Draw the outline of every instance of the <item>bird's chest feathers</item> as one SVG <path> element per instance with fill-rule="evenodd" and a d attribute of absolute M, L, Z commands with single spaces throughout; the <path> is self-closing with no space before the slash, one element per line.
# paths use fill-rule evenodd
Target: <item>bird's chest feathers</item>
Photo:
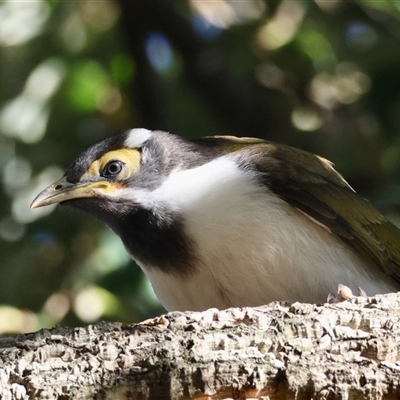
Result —
<path fill-rule="evenodd" d="M 178 225 L 174 225 L 173 217 L 169 224 L 170 232 L 153 240 L 154 259 L 138 259 L 139 263 L 150 279 L 157 295 L 167 309 L 203 309 L 213 306 L 222 308 L 231 306 L 258 305 L 274 300 L 320 301 L 340 283 L 362 285 L 366 286 L 365 276 L 361 273 L 363 262 L 353 251 L 333 235 L 319 226 L 257 182 L 256 172 L 240 170 L 230 159 L 221 158 L 197 168 L 173 173 L 161 187 L 150 193 L 137 193 L 137 200 L 148 210 L 152 210 L 162 218 L 162 207 L 171 208 L 177 217 Z M 164 268 L 161 261 L 157 266 L 157 252 L 169 249 L 168 258 L 173 263 Z M 183 247 L 167 244 L 174 240 L 187 240 Z"/>

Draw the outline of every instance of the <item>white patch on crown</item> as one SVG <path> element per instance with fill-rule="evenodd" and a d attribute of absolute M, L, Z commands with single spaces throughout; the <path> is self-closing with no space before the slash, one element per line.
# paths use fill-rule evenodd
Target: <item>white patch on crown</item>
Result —
<path fill-rule="evenodd" d="M 186 170 L 175 169 L 160 187 L 152 191 L 140 190 L 118 190 L 116 195 L 142 204 L 152 209 L 172 209 L 183 215 L 186 231 L 196 245 L 196 251 L 199 256 L 194 265 L 195 272 L 190 276 L 179 277 L 148 265 L 140 265 L 149 278 L 158 297 L 167 310 L 203 310 L 211 307 L 226 308 L 232 306 L 256 306 L 275 300 L 322 302 L 341 283 L 355 289 L 360 286 L 370 295 L 394 290 L 384 274 L 361 259 L 353 249 L 263 186 L 256 183 L 257 172 L 249 170 L 244 171 L 228 156 L 223 156 L 196 168 Z"/>
<path fill-rule="evenodd" d="M 139 148 L 151 137 L 153 133 L 150 130 L 142 128 L 135 128 L 137 129 L 132 129 L 129 131 L 127 139 L 125 141 L 125 145 L 130 148 Z"/>

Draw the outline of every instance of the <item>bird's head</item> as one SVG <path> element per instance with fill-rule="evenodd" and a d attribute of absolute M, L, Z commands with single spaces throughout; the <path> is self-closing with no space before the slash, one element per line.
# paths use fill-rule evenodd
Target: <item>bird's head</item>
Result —
<path fill-rule="evenodd" d="M 189 240 L 184 231 L 181 212 L 174 206 L 175 202 L 164 198 L 157 197 L 154 193 L 171 178 L 172 172 L 176 170 L 186 170 L 205 163 L 219 152 L 219 146 L 210 143 L 204 150 L 178 136 L 159 131 L 151 131 L 144 129 L 133 129 L 109 137 L 89 148 L 80 155 L 65 172 L 64 176 L 43 190 L 32 202 L 31 209 L 58 203 L 69 205 L 93 215 L 104 222 L 120 236 L 130 254 L 137 260 L 153 265 L 162 265 L 166 269 L 171 265 L 186 264 L 189 257 Z"/>
<path fill-rule="evenodd" d="M 165 170 L 163 148 L 154 143 L 153 136 L 157 136 L 151 131 L 144 129 L 134 129 L 107 138 L 89 148 L 80 155 L 65 172 L 64 176 L 43 190 L 32 202 L 31 209 L 58 203 L 66 203 L 96 214 L 101 217 L 107 216 L 107 212 L 112 213 L 117 210 L 122 212 L 127 204 L 131 207 L 135 202 L 135 191 L 146 189 L 157 186 L 162 178 L 163 171 Z"/>
<path fill-rule="evenodd" d="M 80 154 L 66 171 L 63 177 L 44 189 L 32 202 L 31 208 L 35 208 L 60 203 L 71 205 L 89 212 L 106 221 L 109 214 L 116 213 L 121 216 L 126 212 L 127 208 L 132 209 L 137 201 L 150 199 L 148 194 L 170 179 L 171 172 L 177 169 L 184 170 L 197 167 L 223 154 L 228 153 L 243 145 L 239 139 L 231 140 L 222 137 L 209 139 L 204 137 L 201 147 L 193 141 L 185 140 L 179 136 L 160 131 L 152 131 L 140 128 L 126 131 L 109 137 L 95 144 Z"/>

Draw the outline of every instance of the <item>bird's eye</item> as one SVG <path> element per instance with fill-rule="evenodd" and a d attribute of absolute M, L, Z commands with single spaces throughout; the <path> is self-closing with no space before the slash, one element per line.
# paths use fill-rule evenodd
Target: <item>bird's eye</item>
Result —
<path fill-rule="evenodd" d="M 102 176 L 107 177 L 112 177 L 118 175 L 122 170 L 124 166 L 124 163 L 118 160 L 110 160 L 105 166 L 102 172 Z"/>

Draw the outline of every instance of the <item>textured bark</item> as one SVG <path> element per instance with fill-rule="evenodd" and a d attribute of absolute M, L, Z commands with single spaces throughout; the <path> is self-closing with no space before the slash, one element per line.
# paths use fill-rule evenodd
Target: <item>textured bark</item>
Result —
<path fill-rule="evenodd" d="M 400 399 L 400 366 L 399 359 L 400 337 L 400 295 L 390 294 L 373 298 L 360 297 L 338 304 L 322 305 L 272 303 L 268 306 L 220 311 L 213 309 L 200 313 L 173 313 L 137 324 L 102 323 L 84 328 L 58 328 L 0 339 L 0 399 L 9 399 L 251 399 Z"/>

